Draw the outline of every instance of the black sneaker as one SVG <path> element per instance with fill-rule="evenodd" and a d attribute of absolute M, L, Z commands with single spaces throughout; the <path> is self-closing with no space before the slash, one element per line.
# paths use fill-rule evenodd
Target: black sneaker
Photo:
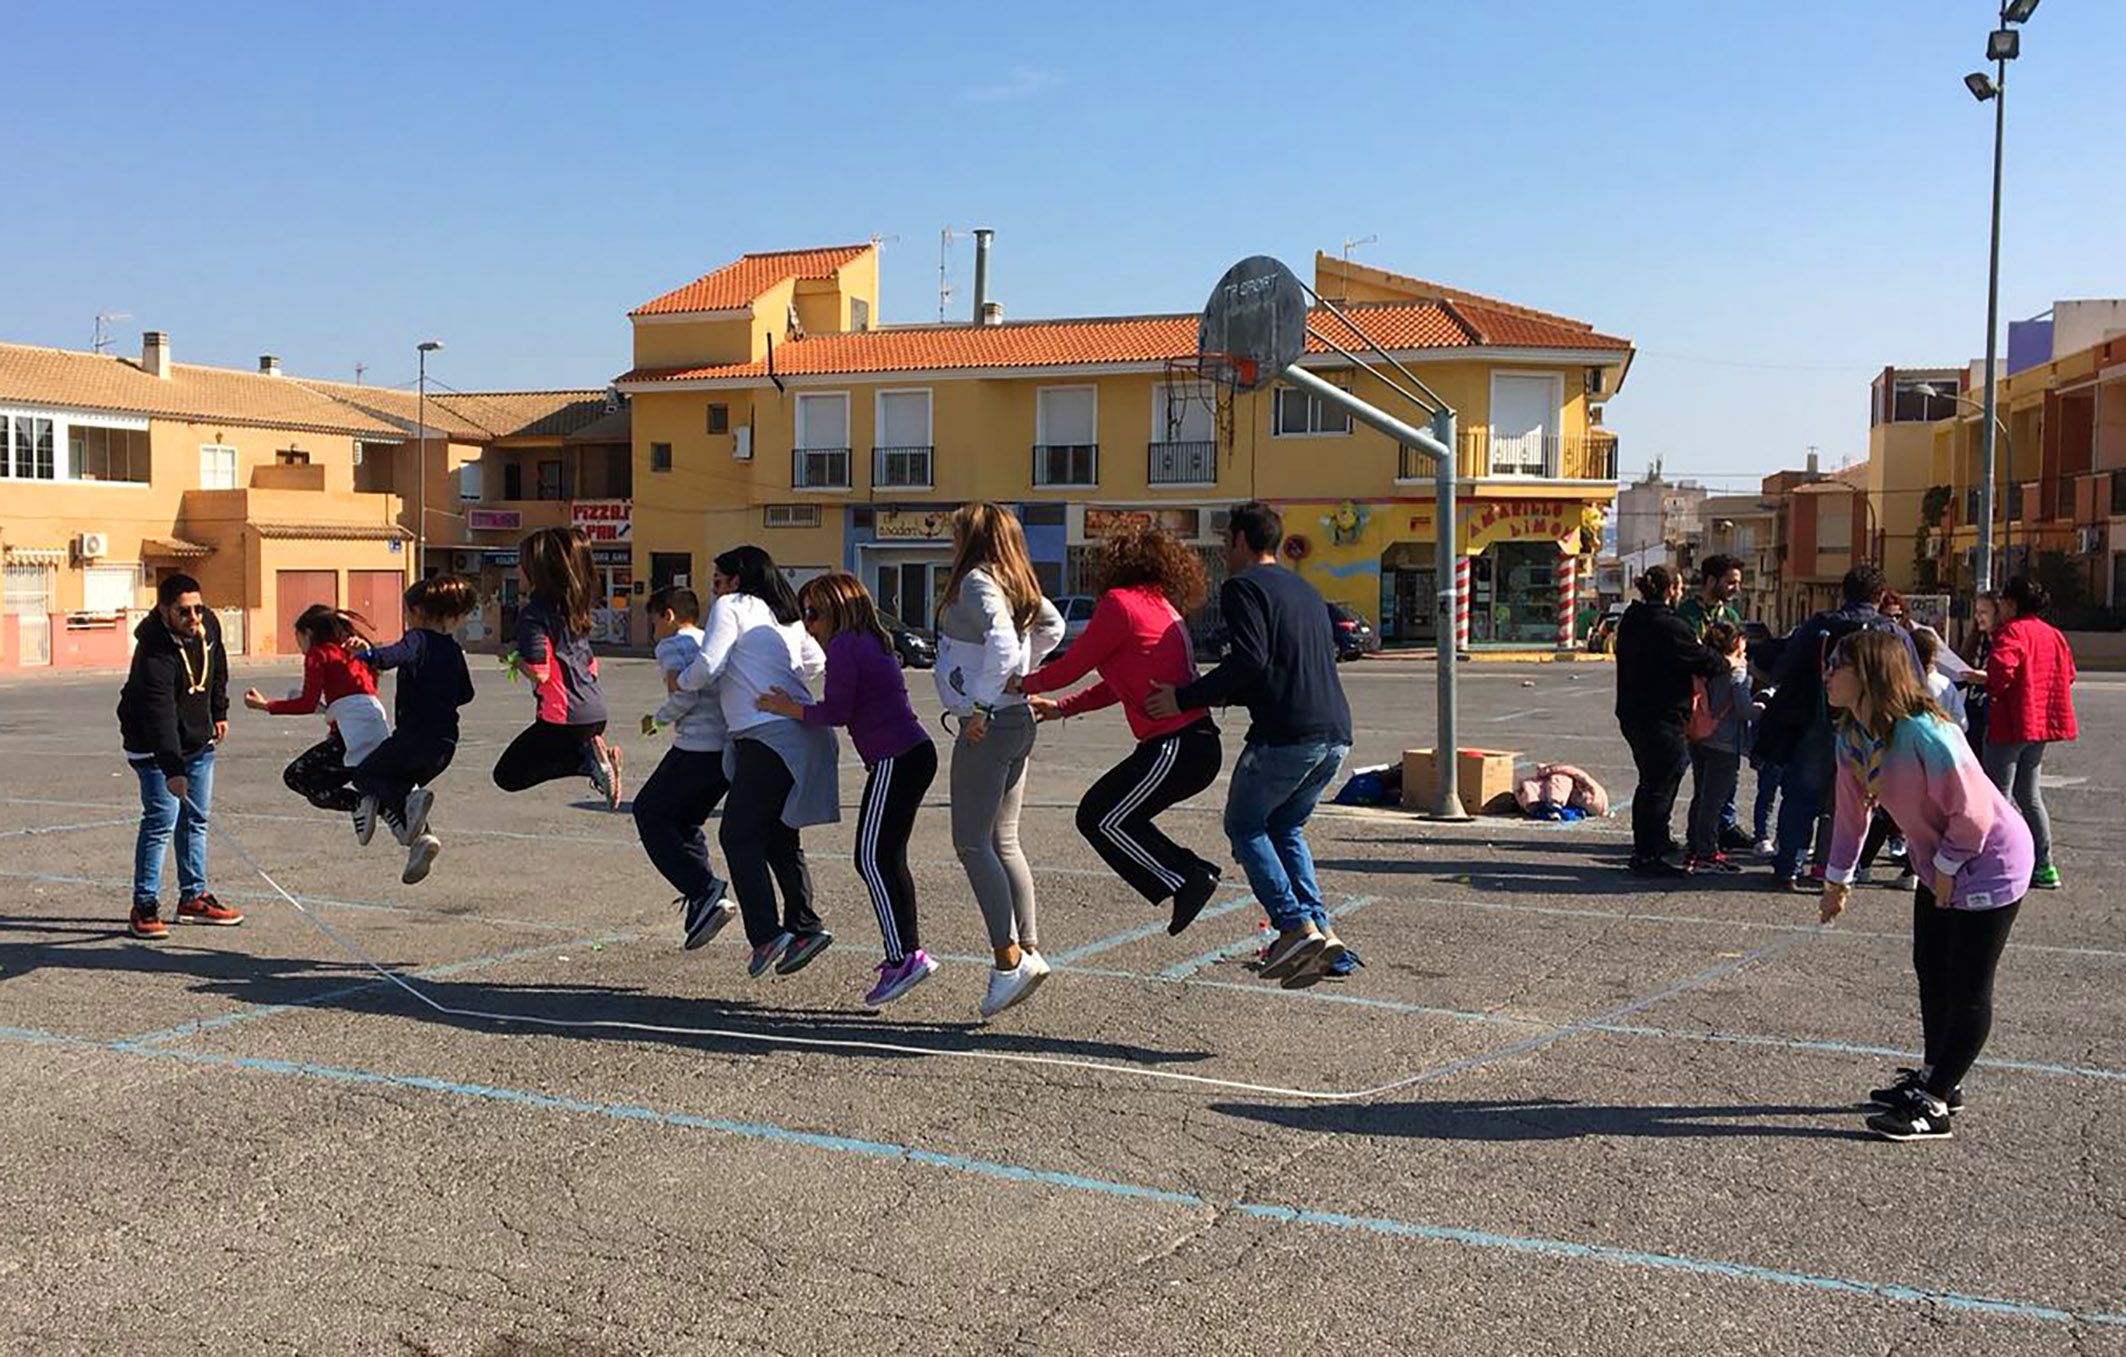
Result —
<path fill-rule="evenodd" d="M 694 899 L 683 899 L 683 945 L 686 950 L 697 949 L 711 941 L 739 912 L 725 900 L 727 887 L 721 881 L 715 882 L 709 894 Z"/>
<path fill-rule="evenodd" d="M 1221 881 L 1221 872 L 1214 866 L 1198 879 L 1185 885 L 1172 899 L 1172 917 L 1167 929 L 1168 934 L 1178 936 L 1192 923 L 1214 894 Z"/>
<path fill-rule="evenodd" d="M 1754 841 L 1746 831 L 1737 824 L 1728 826 L 1719 831 L 1719 849 L 1729 852 L 1750 852 L 1754 847 Z"/>
<path fill-rule="evenodd" d="M 1901 1108 L 1917 1094 L 1924 1091 L 1925 1076 L 1923 1070 L 1907 1067 L 1899 1067 L 1897 1080 L 1890 1085 L 1869 1091 L 1868 1100 L 1871 1104 L 1888 1109 Z M 1963 1090 L 1959 1086 L 1951 1090 L 1944 1101 L 1952 1114 L 1964 1110 Z"/>
<path fill-rule="evenodd" d="M 1643 878 L 1666 879 L 1679 879 L 1689 876 L 1688 870 L 1665 859 L 1657 858 L 1632 860 L 1627 869 L 1630 874 Z"/>
<path fill-rule="evenodd" d="M 803 969 L 833 942 L 833 934 L 823 929 L 817 931 L 796 935 L 784 950 L 773 967 L 778 975 L 791 975 Z"/>
<path fill-rule="evenodd" d="M 1893 1141 L 1944 1140 L 1952 1138 L 1952 1115 L 1942 1103 L 1923 1094 L 1915 1094 L 1912 1100 L 1901 1106 L 1867 1117 L 1866 1127 L 1879 1138 Z"/>

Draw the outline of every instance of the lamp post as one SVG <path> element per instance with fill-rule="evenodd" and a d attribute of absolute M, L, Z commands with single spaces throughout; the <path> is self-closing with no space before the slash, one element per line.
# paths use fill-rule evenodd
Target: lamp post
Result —
<path fill-rule="evenodd" d="M 417 344 L 417 361 L 418 365 L 416 483 L 416 544 L 414 572 L 417 581 L 425 578 L 425 495 L 427 427 L 425 421 L 425 363 L 428 355 L 445 347 L 440 340 L 426 340 Z"/>
<path fill-rule="evenodd" d="M 1985 425 L 1985 477 L 1981 484 L 1981 509 L 1979 517 L 1979 540 L 1975 587 L 1977 592 L 1984 593 L 1991 589 L 1992 502 L 1991 447 L 1993 435 L 1997 432 L 2006 452 L 2007 468 L 2012 475 L 2012 439 L 2005 424 L 1993 406 L 1991 382 L 1988 384 L 1987 399 L 1982 403 L 1960 393 L 1943 391 L 1928 382 L 1912 387 L 1914 393 L 1927 400 L 1946 399 L 1963 406 L 1981 410 Z M 2004 521 L 2002 545 L 2004 549 L 2012 545 L 2012 517 Z"/>
<path fill-rule="evenodd" d="M 1981 503 L 1976 581 L 1979 592 L 1992 589 L 1992 530 L 1997 384 L 1998 293 L 2006 63 L 2019 55 L 2019 25 L 2029 20 L 2040 0 L 2003 0 L 1999 15 L 1999 27 L 1988 35 L 1987 55 L 1995 62 L 1995 73 L 1990 77 L 1981 71 L 1968 74 L 1963 81 L 1976 100 L 1994 102 L 1996 115 L 1994 136 L 1983 409 Z"/>

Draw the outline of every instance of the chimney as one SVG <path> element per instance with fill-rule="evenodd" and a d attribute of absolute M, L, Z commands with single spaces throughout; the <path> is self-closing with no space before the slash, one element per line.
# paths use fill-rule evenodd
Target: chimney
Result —
<path fill-rule="evenodd" d="M 281 375 L 280 360 L 276 355 L 266 354 L 258 356 L 258 369 L 260 374 L 277 377 Z"/>
<path fill-rule="evenodd" d="M 1813 451 L 1807 454 L 1806 463 L 1806 475 L 1811 480 L 1819 479 L 1820 473 L 1819 455 Z"/>
<path fill-rule="evenodd" d="M 154 377 L 167 380 L 170 375 L 171 361 L 169 340 L 166 332 L 148 331 L 143 333 L 141 368 Z"/>
<path fill-rule="evenodd" d="M 987 319 L 989 305 L 988 283 L 989 261 L 993 230 L 988 228 L 976 228 L 973 232 L 975 240 L 975 255 L 973 297 L 973 318 L 977 324 L 995 323 Z"/>
<path fill-rule="evenodd" d="M 979 322 L 982 326 L 989 327 L 1000 326 L 1003 322 L 1003 309 L 1000 303 L 993 301 L 986 301 L 981 304 Z"/>

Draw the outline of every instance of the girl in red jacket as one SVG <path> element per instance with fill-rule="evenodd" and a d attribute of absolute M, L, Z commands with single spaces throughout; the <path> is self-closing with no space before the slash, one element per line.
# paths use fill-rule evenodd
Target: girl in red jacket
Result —
<path fill-rule="evenodd" d="M 2058 890 L 2063 882 L 2051 856 L 2050 821 L 2039 786 L 2046 745 L 2078 738 L 2070 687 L 2077 676 L 2071 652 L 2062 633 L 2042 619 L 2051 599 L 2043 586 L 2027 576 L 2017 576 L 2001 591 L 1996 625 L 1985 665 L 1987 701 L 1983 766 L 2000 790 L 2010 793 L 2029 826 L 2036 856 L 2032 887 Z"/>
<path fill-rule="evenodd" d="M 275 715 L 308 715 L 323 708 L 328 727 L 327 739 L 298 755 L 284 770 L 285 784 L 318 808 L 353 814 L 357 840 L 366 846 L 374 832 L 374 807 L 365 807 L 360 794 L 351 784 L 352 773 L 391 733 L 371 669 L 350 661 L 351 649 L 367 643 L 360 630 L 368 622 L 357 614 L 316 603 L 299 615 L 292 628 L 304 659 L 303 688 L 286 699 L 269 700 L 254 687 L 243 695 L 246 706 Z"/>
<path fill-rule="evenodd" d="M 1195 679 L 1192 645 L 1182 613 L 1200 606 L 1208 592 L 1205 574 L 1197 554 L 1163 529 L 1147 524 L 1121 528 L 1107 539 L 1100 559 L 1101 594 L 1085 631 L 1061 657 L 1026 675 L 1019 683 L 1039 721 L 1063 719 L 1120 702 L 1139 744 L 1123 761 L 1093 784 L 1077 807 L 1077 828 L 1112 869 L 1151 903 L 1173 900 L 1169 934 L 1179 934 L 1199 913 L 1219 885 L 1220 869 L 1163 835 L 1154 822 L 1160 813 L 1211 785 L 1223 760 L 1218 731 L 1206 710 L 1185 710 L 1164 719 L 1148 714 L 1145 705 L 1155 683 L 1178 687 Z M 1101 681 L 1060 700 L 1033 696 L 1067 687 L 1097 668 Z"/>

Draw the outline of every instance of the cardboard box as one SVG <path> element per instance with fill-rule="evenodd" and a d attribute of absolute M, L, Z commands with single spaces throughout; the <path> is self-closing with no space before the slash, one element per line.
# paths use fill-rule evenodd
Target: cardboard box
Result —
<path fill-rule="evenodd" d="M 1478 814 L 1495 798 L 1513 793 L 1513 770 L 1519 752 L 1465 748 L 1460 749 L 1457 764 L 1457 787 L 1465 812 Z M 1435 752 L 1431 749 L 1407 750 L 1403 756 L 1403 807 L 1428 812 L 1433 808 L 1437 785 Z"/>

